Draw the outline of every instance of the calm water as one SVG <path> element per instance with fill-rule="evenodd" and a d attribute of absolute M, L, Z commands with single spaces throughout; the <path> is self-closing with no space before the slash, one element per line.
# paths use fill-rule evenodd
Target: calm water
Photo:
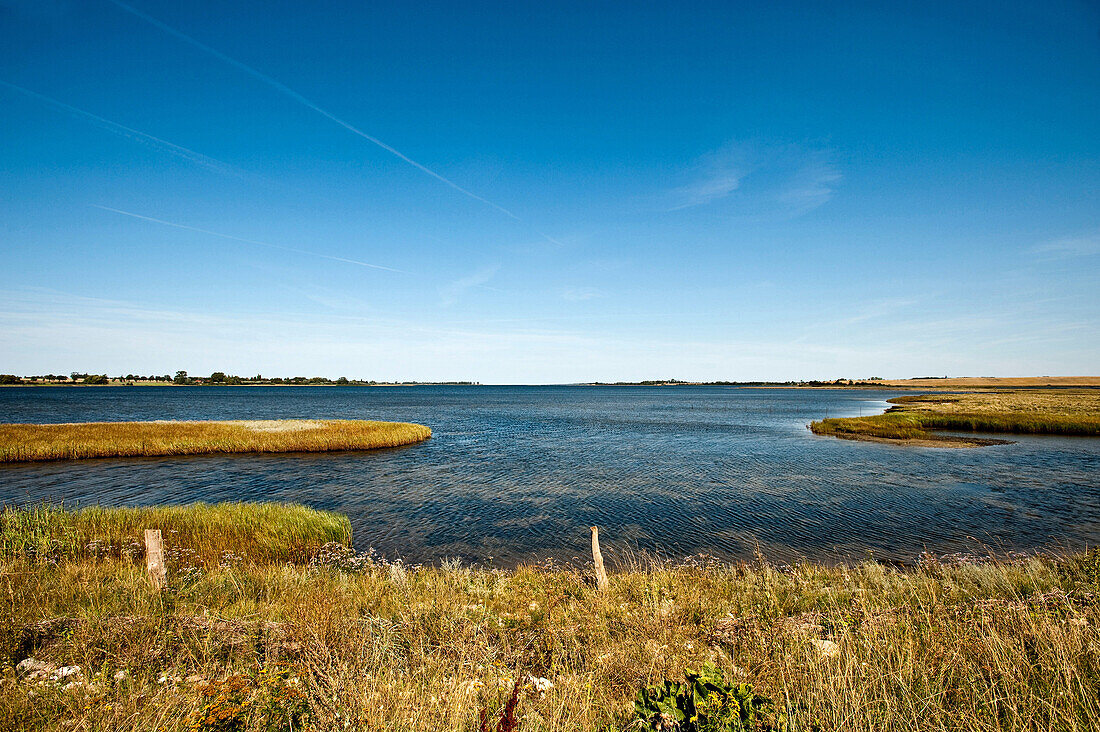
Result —
<path fill-rule="evenodd" d="M 703 552 L 726 558 L 749 558 L 757 549 L 776 560 L 860 558 L 871 552 L 883 559 L 911 560 L 921 552 L 1077 548 L 1100 541 L 1100 438 L 1020 438 L 1016 444 L 968 450 L 904 448 L 815 437 L 804 426 L 812 419 L 880 412 L 897 392 L 734 389 L 721 387 L 642 387 L 144 388 L 91 388 L 0 389 L 0 422 L 47 422 L 169 419 L 360 418 L 421 422 L 434 428 L 430 442 L 394 450 L 354 453 L 93 460 L 0 466 L 0 503 L 23 503 L 51 499 L 73 504 L 125 505 L 233 500 L 293 501 L 346 513 L 352 520 L 357 545 L 419 562 L 454 556 L 501 565 L 547 557 L 567 559 L 587 552 L 588 525 L 599 524 L 607 554 L 642 549 L 677 557 Z"/>

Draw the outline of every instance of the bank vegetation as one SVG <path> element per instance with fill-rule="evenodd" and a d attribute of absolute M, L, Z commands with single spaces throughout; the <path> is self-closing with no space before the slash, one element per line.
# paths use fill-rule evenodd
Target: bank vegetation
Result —
<path fill-rule="evenodd" d="M 360 420 L 332 420 L 291 419 L 287 420 L 107 422 L 53 424 L 0 424 L 0 462 L 15 462 L 112 457 L 191 455 L 218 453 L 272 453 L 364 450 L 404 446 L 428 439 L 432 434 L 430 428 L 418 424 Z"/>
<path fill-rule="evenodd" d="M 200 507 L 190 525 L 183 510 L 60 518 L 45 509 L 5 513 L 0 575 L 0 718 L 12 730 L 570 730 L 969 730 L 1100 730 L 1100 554 L 1012 558 L 926 557 L 905 568 L 878 563 L 773 565 L 763 560 L 729 563 L 703 558 L 677 562 L 638 558 L 611 568 L 609 588 L 600 592 L 586 566 L 543 564 L 504 571 L 447 561 L 432 567 L 409 566 L 333 542 L 319 546 L 310 558 L 242 541 L 219 524 L 207 534 L 197 529 L 219 507 Z M 266 507 L 270 540 L 310 546 L 347 530 L 330 515 L 293 507 Z M 168 557 L 168 591 L 153 590 L 140 554 L 121 551 L 147 521 L 162 529 Z M 81 541 L 70 541 L 51 527 L 71 519 Z M 709 693 L 691 700 L 683 695 L 685 677 Z M 695 719 L 676 719 L 677 699 L 691 703 Z M 645 711 L 667 701 L 665 717 Z"/>
<path fill-rule="evenodd" d="M 932 431 L 1093 436 L 1100 436 L 1100 389 L 1057 389 L 1011 390 L 950 394 L 943 393 L 898 397 L 888 400 L 893 406 L 883 414 L 864 417 L 826 419 L 814 422 L 809 426 L 814 433 L 842 438 L 965 447 L 995 444 L 1001 440 L 936 434 Z"/>

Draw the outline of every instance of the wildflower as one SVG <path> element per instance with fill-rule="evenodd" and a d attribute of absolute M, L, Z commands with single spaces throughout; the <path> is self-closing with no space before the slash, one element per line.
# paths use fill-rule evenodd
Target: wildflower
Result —
<path fill-rule="evenodd" d="M 528 681 L 535 690 L 541 694 L 543 694 L 553 688 L 554 684 L 547 678 L 541 677 L 528 676 Z"/>

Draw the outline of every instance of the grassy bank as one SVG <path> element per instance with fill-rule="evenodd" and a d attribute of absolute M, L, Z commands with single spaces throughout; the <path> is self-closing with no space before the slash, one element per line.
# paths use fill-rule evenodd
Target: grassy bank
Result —
<path fill-rule="evenodd" d="M 5 729 L 157 730 L 477 730 L 482 709 L 492 729 L 514 689 L 518 730 L 636 730 L 632 700 L 643 685 L 684 678 L 684 670 L 713 662 L 728 680 L 749 685 L 736 693 L 768 697 L 751 729 L 825 730 L 1100 730 L 1099 554 L 993 562 L 928 561 L 906 570 L 870 562 L 847 566 L 640 562 L 612 570 L 609 591 L 598 592 L 586 570 L 570 567 L 526 567 L 510 572 L 462 567 L 414 568 L 329 546 L 309 563 L 226 562 L 195 568 L 179 553 L 169 563 L 170 590 L 160 595 L 150 588 L 140 561 L 73 554 L 53 563 L 6 550 L 0 562 L 0 714 Z M 18 672 L 12 667 L 30 656 L 37 661 Z"/>
<path fill-rule="evenodd" d="M 0 424 L 0 462 L 38 461 L 104 457 L 189 455 L 215 453 L 268 453 L 358 450 L 403 446 L 428 439 L 432 434 L 430 428 L 417 424 L 354 420 L 253 420 L 249 421 L 199 421 L 113 422 L 35 425 L 29 424 Z"/>
<path fill-rule="evenodd" d="M 327 543 L 351 544 L 351 523 L 342 515 L 296 505 L 243 503 L 199 504 L 182 506 L 127 508 L 89 507 L 74 511 L 47 505 L 25 508 L 6 508 L 0 512 L 0 559 L 22 559 L 52 564 L 125 558 L 137 561 L 144 555 L 143 533 L 146 528 L 161 529 L 167 549 L 177 555 L 176 561 L 215 567 L 229 555 L 235 563 L 264 564 L 309 560 Z"/>
<path fill-rule="evenodd" d="M 889 400 L 894 405 L 885 414 L 858 418 L 836 418 L 813 422 L 810 427 L 813 433 L 851 439 L 867 439 L 925 443 L 946 446 L 981 446 L 993 441 L 937 435 L 929 430 L 1022 434 L 1042 434 L 1100 436 L 1100 389 L 1060 389 L 1056 390 L 1021 390 L 958 394 L 935 394 L 899 397 Z"/>

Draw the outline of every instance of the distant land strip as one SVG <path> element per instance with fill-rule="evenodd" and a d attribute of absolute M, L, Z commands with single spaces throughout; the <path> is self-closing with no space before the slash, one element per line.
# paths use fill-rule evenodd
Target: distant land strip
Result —
<path fill-rule="evenodd" d="M 420 424 L 359 420 L 328 420 L 290 419 L 283 420 L 107 422 L 56 424 L 0 424 L 0 463 L 26 462 L 109 457 L 166 456 L 207 454 L 348 451 L 398 447 L 427 440 L 431 435 L 431 429 Z"/>
<path fill-rule="evenodd" d="M 465 381 L 424 382 L 418 381 L 385 381 L 352 379 L 342 376 L 335 379 L 320 376 L 266 377 L 260 375 L 243 377 L 216 371 L 209 376 L 193 376 L 182 370 L 172 375 L 142 375 L 130 374 L 114 376 L 102 374 L 74 372 L 68 375 L 52 374 L 21 376 L 13 374 L 0 374 L 0 386 L 197 386 L 415 386 L 438 385 L 480 385 L 479 382 Z"/>
<path fill-rule="evenodd" d="M 1100 436 L 1100 390 L 1088 388 L 1036 389 L 1038 388 L 948 394 L 942 393 L 898 397 L 888 400 L 893 406 L 885 414 L 862 417 L 824 419 L 811 424 L 810 429 L 816 434 L 849 439 L 935 447 L 973 447 L 1003 444 L 1005 440 L 936 434 L 932 430 L 989 433 Z"/>
<path fill-rule="evenodd" d="M 730 386 L 772 388 L 902 388 L 907 389 L 950 388 L 1037 388 L 1100 387 L 1100 376 L 1042 376 L 1038 377 L 924 377 L 905 379 L 886 379 L 879 377 L 860 379 L 837 378 L 832 380 L 774 381 L 691 381 L 674 379 L 610 382 L 587 382 L 587 386 Z"/>

